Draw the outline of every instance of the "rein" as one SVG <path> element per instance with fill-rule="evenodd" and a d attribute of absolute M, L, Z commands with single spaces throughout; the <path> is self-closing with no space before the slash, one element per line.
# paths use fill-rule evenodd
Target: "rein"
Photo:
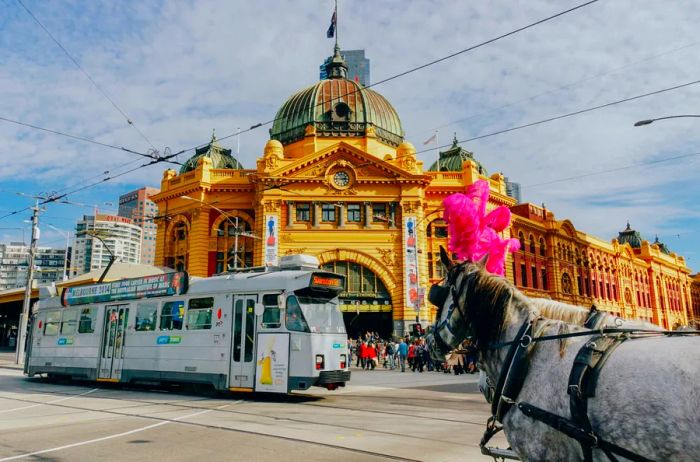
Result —
<path fill-rule="evenodd" d="M 533 343 L 544 341 L 585 336 L 589 336 L 600 335 L 604 336 L 613 333 L 618 334 L 622 333 L 631 334 L 642 334 L 634 338 L 642 338 L 658 336 L 669 336 L 700 335 L 700 330 L 677 331 L 661 330 L 630 329 L 620 328 L 603 328 L 601 329 L 584 331 L 564 334 L 552 335 L 538 337 L 526 336 L 517 340 L 492 344 L 482 348 L 482 350 L 494 350 L 509 346 L 518 343 L 524 343 L 523 347 L 526 347 Z"/>

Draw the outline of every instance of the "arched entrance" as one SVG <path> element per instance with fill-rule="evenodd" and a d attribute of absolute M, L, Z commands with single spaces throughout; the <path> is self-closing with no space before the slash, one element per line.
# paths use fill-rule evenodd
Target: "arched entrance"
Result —
<path fill-rule="evenodd" d="M 335 261 L 321 265 L 322 269 L 344 275 L 346 284 L 345 289 L 340 295 L 340 305 L 343 315 L 347 332 L 349 337 L 356 338 L 367 331 L 376 332 L 383 338 L 388 338 L 392 335 L 393 325 L 391 297 L 384 284 L 381 280 L 372 270 L 367 267 L 351 261 Z"/>

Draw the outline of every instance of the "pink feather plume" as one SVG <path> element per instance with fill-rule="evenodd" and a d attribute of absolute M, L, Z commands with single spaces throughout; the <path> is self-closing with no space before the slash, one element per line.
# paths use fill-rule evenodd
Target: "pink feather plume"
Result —
<path fill-rule="evenodd" d="M 458 193 L 448 196 L 444 201 L 444 218 L 448 225 L 448 250 L 456 254 L 458 259 L 469 261 L 477 261 L 487 255 L 486 267 L 487 271 L 499 275 L 504 275 L 505 263 L 507 252 L 516 252 L 520 247 L 518 239 L 503 239 L 497 234 L 508 228 L 511 218 L 510 210 L 504 206 L 500 206 L 486 214 L 486 208 L 489 196 L 489 184 L 483 180 L 479 180 L 468 187 L 465 194 Z"/>

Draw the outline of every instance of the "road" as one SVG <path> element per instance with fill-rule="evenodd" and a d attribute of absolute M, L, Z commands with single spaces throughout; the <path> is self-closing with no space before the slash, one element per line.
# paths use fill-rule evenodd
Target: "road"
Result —
<path fill-rule="evenodd" d="M 319 388 L 288 396 L 233 395 L 224 397 L 178 391 L 65 382 L 57 383 L 23 377 L 20 371 L 0 367 L 0 462 L 16 460 L 85 461 L 107 460 L 138 461 L 166 459 L 170 462 L 199 460 L 214 461 L 248 460 L 277 462 L 289 460 L 320 461 L 383 461 L 394 460 L 451 461 L 492 460 L 480 454 L 478 445 L 488 413 L 488 407 L 476 388 L 477 375 L 457 376 L 439 373 L 417 373 L 380 370 L 370 371 L 353 370 L 352 382 L 345 388 L 331 392 Z M 504 440 L 495 440 L 502 447 L 506 446 Z"/>

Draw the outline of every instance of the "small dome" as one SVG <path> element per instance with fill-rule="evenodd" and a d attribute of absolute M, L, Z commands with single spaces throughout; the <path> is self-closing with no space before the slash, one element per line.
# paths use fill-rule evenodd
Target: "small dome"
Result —
<path fill-rule="evenodd" d="M 455 133 L 452 146 L 447 150 L 439 153 L 439 162 L 434 162 L 427 171 L 446 171 L 457 172 L 462 171 L 462 165 L 465 160 L 470 160 L 476 164 L 479 175 L 488 176 L 488 173 L 481 163 L 473 157 L 473 153 L 459 146 L 459 143 Z"/>
<path fill-rule="evenodd" d="M 265 146 L 264 151 L 264 156 L 275 155 L 281 158 L 283 157 L 283 151 L 284 153 L 283 145 L 277 140 L 272 139 L 268 141 Z"/>
<path fill-rule="evenodd" d="M 361 84 L 347 79 L 347 68 L 337 45 L 334 56 L 327 66 L 329 78 L 321 81 L 292 95 L 281 107 L 277 113 L 270 134 L 271 138 L 279 141 L 284 145 L 303 139 L 310 124 L 315 130 L 315 135 L 321 137 L 365 137 L 372 128 L 369 132 L 379 140 L 396 148 L 403 140 L 404 132 L 396 110 L 383 96 L 373 90 L 364 88 Z"/>
<path fill-rule="evenodd" d="M 621 244 L 627 243 L 634 248 L 641 248 L 642 239 L 641 235 L 638 231 L 631 229 L 630 223 L 628 221 L 627 224 L 626 229 L 618 233 L 618 242 Z"/>
<path fill-rule="evenodd" d="M 401 157 L 409 155 L 415 155 L 416 151 L 416 150 L 413 144 L 407 141 L 404 141 L 398 146 L 397 151 L 397 157 Z"/>
<path fill-rule="evenodd" d="M 238 160 L 231 156 L 231 150 L 221 147 L 216 140 L 215 133 L 213 133 L 211 142 L 206 146 L 196 149 L 195 154 L 182 165 L 179 173 L 182 174 L 196 169 L 200 159 L 207 156 L 212 162 L 212 168 L 217 169 L 228 169 L 241 170 L 243 167 Z"/>
<path fill-rule="evenodd" d="M 670 255 L 671 253 L 670 249 L 666 246 L 666 244 L 660 241 L 659 240 L 658 236 L 656 236 L 654 243 L 654 244 L 658 246 L 661 252 L 665 254 Z"/>

